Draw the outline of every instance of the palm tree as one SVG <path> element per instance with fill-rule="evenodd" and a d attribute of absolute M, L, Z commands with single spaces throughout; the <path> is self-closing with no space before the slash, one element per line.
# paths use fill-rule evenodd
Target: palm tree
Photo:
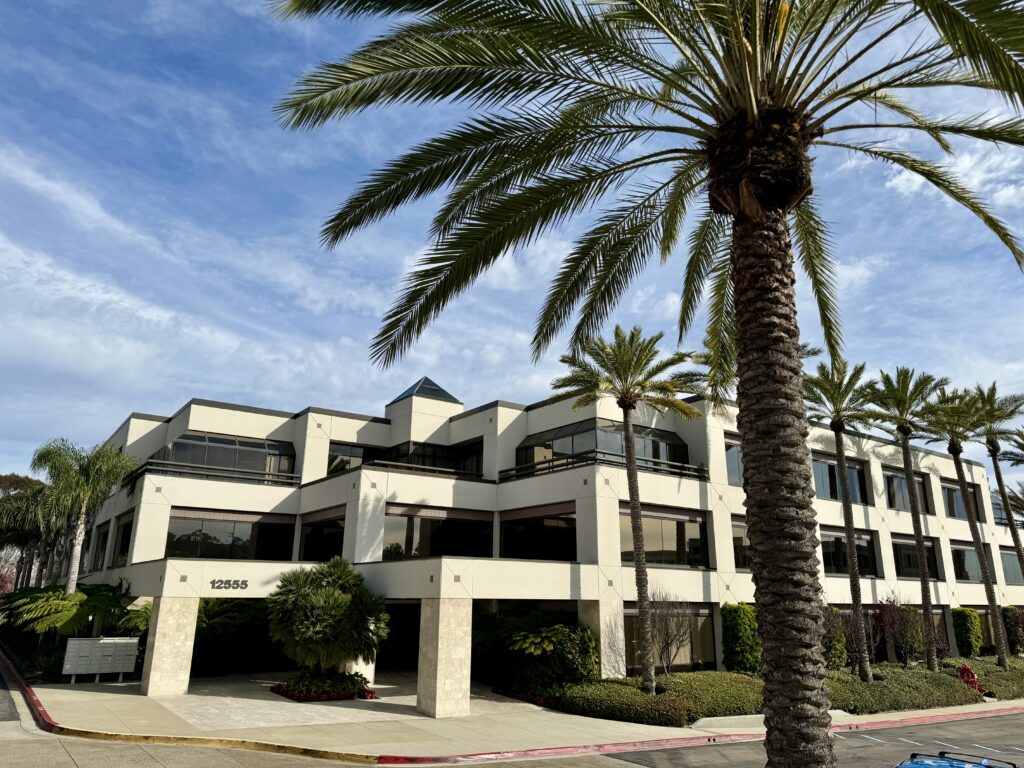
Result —
<path fill-rule="evenodd" d="M 72 525 L 72 541 L 69 572 L 65 589 L 66 595 L 76 592 L 83 543 L 88 516 L 99 508 L 111 493 L 136 466 L 135 459 L 106 445 L 99 445 L 87 450 L 63 438 L 58 438 L 45 443 L 34 453 L 31 464 L 33 471 L 47 472 L 52 503 Z"/>
<path fill-rule="evenodd" d="M 1007 425 L 1024 413 L 1024 395 L 1016 394 L 1001 396 L 997 394 L 997 386 L 994 381 L 991 386 L 987 388 L 977 385 L 974 392 L 974 397 L 980 409 L 979 414 L 981 423 L 973 438 L 985 445 L 991 459 L 1000 497 L 1006 516 L 1019 565 L 1024 574 L 1024 552 L 1012 505 L 1009 498 L 1001 470 L 1001 440 L 1015 437 L 1014 431 Z"/>
<path fill-rule="evenodd" d="M 1004 624 L 997 601 L 989 563 L 979 529 L 975 496 L 968 485 L 962 459 L 963 447 L 983 426 L 986 417 L 980 404 L 973 393 L 954 389 L 948 391 L 944 388 L 939 391 L 935 401 L 931 403 L 924 409 L 925 427 L 929 442 L 945 442 L 948 453 L 953 457 L 959 488 L 966 511 L 974 548 L 978 561 L 996 641 L 997 663 L 1008 670 L 1008 647 Z"/>
<path fill-rule="evenodd" d="M 819 362 L 816 375 L 805 377 L 804 384 L 809 418 L 827 421 L 834 435 L 838 479 L 845 526 L 847 563 L 853 615 L 854 642 L 857 650 L 859 675 L 863 681 L 870 682 L 872 677 L 862 602 L 858 554 L 847 462 L 845 452 L 845 434 L 847 429 L 865 425 L 870 420 L 868 390 L 875 382 L 864 380 L 865 364 L 861 363 L 850 369 L 845 359 L 837 358 L 829 365 Z"/>
<path fill-rule="evenodd" d="M 1011 449 L 1002 452 L 1002 456 L 1006 459 L 1009 464 L 1014 467 L 1024 466 L 1024 430 L 1019 430 L 1010 437 Z"/>
<path fill-rule="evenodd" d="M 868 397 L 873 407 L 871 417 L 875 422 L 885 426 L 893 433 L 901 448 L 904 480 L 912 520 L 918 564 L 926 665 L 932 672 L 938 669 L 932 613 L 930 574 L 921 518 L 921 502 L 914 473 L 910 440 L 923 434 L 924 411 L 940 388 L 949 384 L 946 378 L 938 379 L 927 373 L 916 374 L 914 370 L 906 367 L 897 367 L 895 376 L 881 371 L 879 381 L 869 388 Z"/>
<path fill-rule="evenodd" d="M 663 377 L 666 373 L 691 359 L 690 353 L 676 352 L 660 359 L 657 346 L 665 334 L 659 333 L 644 339 L 641 327 L 636 326 L 627 334 L 621 326 L 616 325 L 611 343 L 599 337 L 584 342 L 579 350 L 562 356 L 560 362 L 569 367 L 569 372 L 553 381 L 552 388 L 563 393 L 563 398 L 575 398 L 574 409 L 590 406 L 606 396 L 614 397 L 623 414 L 623 435 L 633 546 L 643 688 L 650 694 L 655 694 L 655 665 L 651 610 L 635 442 L 633 428 L 633 412 L 642 405 L 660 413 L 670 410 L 688 419 L 700 416 L 699 410 L 679 398 L 680 394 L 692 391 L 685 382 L 673 376 Z"/>
<path fill-rule="evenodd" d="M 36 486 L 8 494 L 0 495 L 0 550 L 9 546 L 17 549 L 19 553 L 15 582 L 15 588 L 32 585 L 35 575 L 42 573 L 41 563 L 46 517 L 44 509 L 45 487 L 40 483 Z"/>
<path fill-rule="evenodd" d="M 963 3 L 952 0 L 828 0 L 794 3 L 778 0 L 632 0 L 584 3 L 571 0 L 276 0 L 280 16 L 399 17 L 386 33 L 305 75 L 278 108 L 286 126 L 308 129 L 382 105 L 457 102 L 475 111 L 464 123 L 416 146 L 372 175 L 324 224 L 322 239 L 329 247 L 408 204 L 446 189 L 431 227 L 432 244 L 406 281 L 372 345 L 372 357 L 384 366 L 395 362 L 447 305 L 499 259 L 579 215 L 602 209 L 563 261 L 544 301 L 534 336 L 534 356 L 539 357 L 573 319 L 573 347 L 597 333 L 635 276 L 656 254 L 666 259 L 677 249 L 687 212 L 699 211 L 689 237 L 679 327 L 685 333 L 708 286 L 709 333 L 718 371 L 735 362 L 747 512 L 763 654 L 767 758 L 774 767 L 832 765 L 810 469 L 794 287 L 793 235 L 802 267 L 810 276 L 831 356 L 841 352 L 830 249 L 812 195 L 811 148 L 857 154 L 894 165 L 923 179 L 981 218 L 1024 267 L 1024 254 L 1009 231 L 948 169 L 885 142 L 915 131 L 948 150 L 950 136 L 1024 144 L 1024 120 L 929 118 L 905 103 L 900 95 L 926 88 L 979 88 L 1024 104 L 1024 51 L 1016 2 Z"/>

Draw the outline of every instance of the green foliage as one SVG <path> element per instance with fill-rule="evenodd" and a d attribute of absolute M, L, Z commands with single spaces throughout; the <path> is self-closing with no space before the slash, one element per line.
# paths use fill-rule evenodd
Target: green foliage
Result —
<path fill-rule="evenodd" d="M 760 669 L 760 640 L 757 633 L 757 619 L 754 607 L 747 604 L 725 604 L 721 606 L 723 654 L 725 669 L 735 672 L 757 673 Z"/>
<path fill-rule="evenodd" d="M 980 695 L 963 684 L 956 678 L 944 672 L 929 672 L 924 666 L 906 667 L 894 664 L 884 663 L 873 665 L 874 680 L 869 683 L 862 682 L 857 675 L 844 671 L 832 671 L 828 672 L 827 687 L 833 708 L 857 714 L 951 706 L 975 703 L 981 700 Z"/>
<path fill-rule="evenodd" d="M 831 670 L 840 670 L 846 666 L 848 658 L 847 653 L 845 629 L 839 609 L 826 606 L 825 615 L 825 631 L 824 644 L 827 667 Z"/>
<path fill-rule="evenodd" d="M 994 656 L 975 658 L 951 658 L 943 661 L 943 670 L 954 678 L 959 679 L 957 669 L 963 664 L 969 664 L 977 675 L 981 686 L 988 690 L 1001 700 L 1024 698 L 1024 661 L 1017 659 L 1009 659 L 1009 669 L 1005 670 L 999 667 Z"/>
<path fill-rule="evenodd" d="M 86 585 L 78 592 L 67 594 L 62 588 L 24 588 L 5 596 L 0 604 L 0 610 L 9 617 L 13 624 L 39 634 L 44 634 L 51 631 L 63 636 L 76 634 L 90 625 L 90 619 L 96 619 L 102 626 L 119 621 L 125 611 L 125 603 L 128 598 L 125 584 L 120 582 L 116 585 Z"/>
<path fill-rule="evenodd" d="M 659 682 L 667 694 L 674 695 L 683 701 L 688 721 L 692 722 L 705 717 L 722 717 L 757 713 L 761 711 L 763 685 L 759 678 L 731 672 L 701 671 L 685 673 L 677 673 L 659 678 Z"/>
<path fill-rule="evenodd" d="M 566 685 L 595 681 L 600 677 L 599 648 L 597 638 L 590 630 L 582 626 L 569 626 L 558 624 L 530 632 L 519 632 L 514 635 L 508 646 L 514 664 L 509 683 L 515 692 L 536 696 L 547 696 L 562 690 Z"/>
<path fill-rule="evenodd" d="M 308 694 L 337 694 L 358 695 L 369 687 L 369 682 L 362 674 L 354 672 L 345 672 L 326 670 L 314 673 L 308 670 L 304 670 L 287 677 L 284 683 L 289 692 Z"/>
<path fill-rule="evenodd" d="M 1024 652 L 1024 610 L 1014 606 L 1004 606 L 1002 609 L 1002 616 L 1006 630 L 1009 649 L 1012 654 L 1018 655 Z"/>
<path fill-rule="evenodd" d="M 924 646 L 922 622 L 919 610 L 915 607 L 900 604 L 896 597 L 890 597 L 880 603 L 876 608 L 874 614 L 874 621 L 885 639 L 892 644 L 897 660 L 906 666 L 922 654 Z"/>
<path fill-rule="evenodd" d="M 127 609 L 117 622 L 116 627 L 119 632 L 126 636 L 137 637 L 144 637 L 147 633 L 151 622 L 152 612 L 152 603 L 142 603 L 138 607 Z"/>
<path fill-rule="evenodd" d="M 688 713 L 683 699 L 679 695 L 662 693 L 653 697 L 640 689 L 638 678 L 624 680 L 605 680 L 595 683 L 571 686 L 554 702 L 549 705 L 568 713 L 603 719 L 639 723 L 652 725 L 682 727 L 689 724 Z"/>
<path fill-rule="evenodd" d="M 338 556 L 308 569 L 296 569 L 282 574 L 278 587 L 266 600 L 271 638 L 281 643 L 286 655 L 312 670 L 333 670 L 344 662 L 361 658 L 371 662 L 375 660 L 378 645 L 387 635 L 387 617 L 383 600 L 370 592 L 363 585 L 363 578 Z"/>
<path fill-rule="evenodd" d="M 952 616 L 954 628 L 954 634 L 960 654 L 966 657 L 977 657 L 980 653 L 983 640 L 982 624 L 979 613 L 975 609 L 962 607 L 952 609 Z"/>

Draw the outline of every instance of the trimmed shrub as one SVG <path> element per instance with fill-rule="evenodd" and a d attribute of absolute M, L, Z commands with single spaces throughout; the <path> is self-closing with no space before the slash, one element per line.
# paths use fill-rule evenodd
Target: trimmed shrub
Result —
<path fill-rule="evenodd" d="M 844 669 L 848 660 L 846 637 L 842 618 L 839 609 L 826 606 L 824 616 L 825 634 L 823 643 L 827 667 L 832 670 Z"/>
<path fill-rule="evenodd" d="M 598 681 L 600 674 L 600 663 L 598 642 L 596 636 L 584 626 L 569 627 L 560 624 L 533 631 L 523 631 L 513 634 L 507 648 L 511 653 L 514 666 L 508 683 L 514 692 L 531 696 L 549 696 L 558 693 L 568 685 Z"/>
<path fill-rule="evenodd" d="M 917 607 L 901 605 L 897 597 L 890 597 L 880 603 L 875 609 L 874 620 L 885 639 L 892 645 L 897 661 L 907 666 L 913 660 L 920 658 L 923 652 L 923 634 L 921 617 Z"/>
<path fill-rule="evenodd" d="M 562 711 L 573 714 L 605 719 L 653 725 L 682 727 L 688 725 L 687 711 L 681 698 L 673 694 L 665 693 L 653 696 L 641 691 L 635 680 L 607 680 L 596 683 L 569 686 L 553 705 Z"/>
<path fill-rule="evenodd" d="M 689 723 L 705 717 L 721 717 L 760 713 L 763 705 L 763 684 L 760 678 L 738 673 L 710 671 L 701 672 L 679 673 L 657 678 L 658 685 L 664 688 L 666 695 L 670 694 L 682 700 Z"/>
<path fill-rule="evenodd" d="M 844 710 L 853 714 L 864 714 L 976 703 L 981 700 L 981 695 L 966 686 L 956 677 L 945 672 L 930 672 L 922 666 L 908 668 L 894 664 L 882 663 L 873 666 L 874 681 L 870 683 L 863 683 L 856 675 L 849 672 L 832 671 L 828 672 L 827 685 L 833 708 Z"/>
<path fill-rule="evenodd" d="M 976 657 L 980 655 L 983 639 L 982 625 L 979 613 L 975 609 L 962 607 L 952 609 L 952 616 L 956 641 L 961 657 Z"/>
<path fill-rule="evenodd" d="M 331 672 L 303 670 L 291 676 L 284 681 L 271 687 L 271 691 L 299 702 L 349 700 L 357 698 L 370 699 L 376 698 L 374 692 L 370 690 L 368 681 L 362 674 L 335 671 Z"/>
<path fill-rule="evenodd" d="M 1012 654 L 1020 654 L 1024 649 L 1024 611 L 1014 606 L 1006 606 L 1002 608 L 1002 615 L 1007 636 L 1007 641 L 1009 645 L 1009 649 Z"/>
<path fill-rule="evenodd" d="M 1004 670 L 998 666 L 994 656 L 967 659 L 965 658 L 948 659 L 943 662 L 943 671 L 959 680 L 957 668 L 964 663 L 969 664 L 978 676 L 979 684 L 998 698 L 1003 700 L 1020 698 L 1024 698 L 1024 661 L 1017 659 L 1009 659 L 1010 669 Z"/>
<path fill-rule="evenodd" d="M 757 632 L 757 621 L 754 607 L 747 604 L 723 604 L 721 608 L 724 665 L 728 671 L 755 673 L 760 670 L 761 654 L 760 641 Z"/>

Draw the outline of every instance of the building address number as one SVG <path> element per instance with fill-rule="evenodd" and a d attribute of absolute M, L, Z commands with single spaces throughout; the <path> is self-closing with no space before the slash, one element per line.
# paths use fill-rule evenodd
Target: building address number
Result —
<path fill-rule="evenodd" d="M 240 580 L 236 579 L 232 580 L 224 579 L 212 579 L 210 583 L 211 589 L 239 589 L 244 590 L 248 588 L 248 580 Z"/>

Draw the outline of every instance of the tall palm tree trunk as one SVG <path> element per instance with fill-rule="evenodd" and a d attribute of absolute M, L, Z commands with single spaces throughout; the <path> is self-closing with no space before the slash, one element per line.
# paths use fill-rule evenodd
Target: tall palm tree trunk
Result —
<path fill-rule="evenodd" d="M 77 589 L 82 548 L 85 534 L 85 528 L 87 516 L 87 506 L 84 501 L 80 507 L 79 513 L 75 522 L 71 552 L 71 561 L 69 565 L 68 578 L 65 587 L 65 594 L 73 594 Z"/>
<path fill-rule="evenodd" d="M 15 568 L 15 573 L 12 591 L 20 589 L 25 569 L 25 554 L 24 550 L 20 550 L 19 553 Z"/>
<path fill-rule="evenodd" d="M 1017 559 L 1023 574 L 1024 572 L 1024 549 L 1013 511 L 1005 485 L 1000 466 L 1000 447 L 998 441 L 988 441 L 989 454 L 991 458 L 1000 498 L 1007 520 Z"/>
<path fill-rule="evenodd" d="M 998 664 L 1005 669 L 1009 669 L 1008 657 L 1009 655 L 1004 622 L 997 602 L 988 559 L 985 552 L 979 529 L 975 499 L 969 488 L 963 466 L 960 447 L 950 445 L 949 451 L 953 457 L 960 491 L 967 511 L 969 525 L 986 595 L 991 623 L 994 629 Z"/>
<path fill-rule="evenodd" d="M 837 468 L 844 519 L 846 550 L 853 616 L 854 641 L 858 657 L 858 671 L 861 681 L 868 682 L 873 680 L 866 637 L 865 621 L 863 612 L 859 563 L 845 448 L 844 426 L 836 423 L 833 427 L 836 450 Z"/>
<path fill-rule="evenodd" d="M 738 424 L 744 461 L 745 502 L 762 658 L 767 764 L 775 768 L 822 768 L 834 766 L 823 646 L 824 631 L 811 469 L 794 288 L 795 280 L 787 217 L 783 211 L 771 211 L 754 218 L 741 213 L 735 217 L 731 255 L 736 320 Z"/>
<path fill-rule="evenodd" d="M 57 541 L 49 542 L 46 548 L 47 552 L 46 564 L 44 570 L 43 584 L 50 585 L 52 582 L 54 568 L 57 557 L 56 548 L 57 550 Z"/>
<path fill-rule="evenodd" d="M 632 536 L 633 540 L 634 565 L 637 596 L 637 608 L 640 633 L 639 644 L 643 689 L 650 694 L 655 694 L 655 669 L 651 609 L 649 593 L 649 585 L 639 489 L 637 464 L 632 422 L 632 405 L 620 404 L 623 412 L 623 431 Z"/>
<path fill-rule="evenodd" d="M 43 565 L 42 545 L 37 545 L 34 551 L 33 556 L 31 574 L 31 585 L 37 588 L 42 587 L 42 581 L 44 573 Z"/>
<path fill-rule="evenodd" d="M 919 568 L 919 579 L 921 595 L 922 626 L 926 665 L 929 670 L 938 671 L 938 662 L 935 637 L 935 628 L 932 619 L 931 580 L 921 518 L 921 511 L 913 468 L 909 434 L 898 430 L 902 454 L 904 477 L 910 509 Z"/>

